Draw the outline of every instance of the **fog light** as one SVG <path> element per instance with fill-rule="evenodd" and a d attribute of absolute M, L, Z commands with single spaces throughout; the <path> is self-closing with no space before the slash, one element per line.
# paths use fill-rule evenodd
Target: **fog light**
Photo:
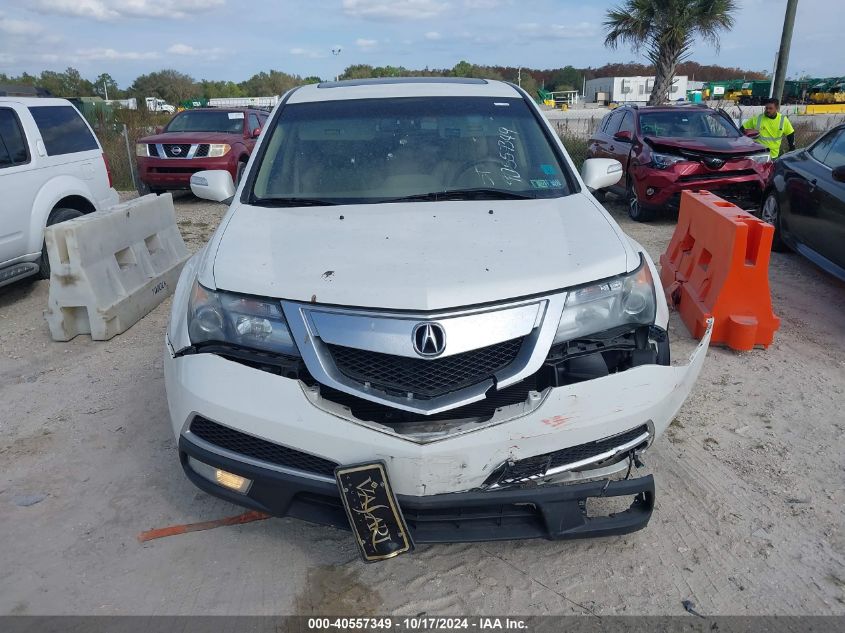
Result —
<path fill-rule="evenodd" d="M 655 188 L 651 187 L 646 188 L 646 192 L 647 196 L 651 197 L 655 192 Z"/>
<path fill-rule="evenodd" d="M 214 483 L 218 484 L 242 494 L 246 494 L 251 486 L 252 480 L 240 476 L 204 463 L 192 457 L 188 457 L 188 462 L 192 470 L 204 478 Z"/>

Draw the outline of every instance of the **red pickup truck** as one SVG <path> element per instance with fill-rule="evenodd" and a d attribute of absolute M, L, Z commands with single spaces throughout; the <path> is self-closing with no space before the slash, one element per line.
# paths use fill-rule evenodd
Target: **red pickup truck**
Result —
<path fill-rule="evenodd" d="M 135 148 L 140 179 L 154 194 L 167 190 L 190 189 L 190 178 L 193 173 L 204 170 L 227 169 L 237 185 L 259 135 L 269 115 L 266 111 L 247 108 L 206 108 L 186 110 L 177 114 L 160 133 L 140 139 Z"/>

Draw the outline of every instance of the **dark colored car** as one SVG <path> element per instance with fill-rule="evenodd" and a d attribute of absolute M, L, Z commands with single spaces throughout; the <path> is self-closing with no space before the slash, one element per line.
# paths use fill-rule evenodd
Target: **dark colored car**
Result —
<path fill-rule="evenodd" d="M 793 249 L 826 271 L 845 281 L 845 123 L 831 129 L 807 148 L 784 154 L 775 162 L 773 176 L 762 207 L 761 217 L 775 226 L 773 250 Z"/>
<path fill-rule="evenodd" d="M 588 148 L 589 156 L 618 159 L 624 168 L 622 178 L 610 191 L 624 196 L 628 202 L 630 218 L 639 221 L 649 221 L 661 208 L 678 209 L 681 191 L 687 189 L 706 189 L 746 209 L 758 209 L 772 168 L 769 150 L 744 134 L 726 113 L 703 106 L 687 105 L 642 107 L 627 105 L 613 110 L 602 121 L 590 140 Z"/>
<path fill-rule="evenodd" d="M 244 108 L 225 109 L 207 108 L 186 110 L 175 115 L 161 133 L 140 139 L 136 146 L 137 165 L 141 181 L 154 193 L 166 190 L 189 189 L 191 174 L 204 170 L 228 170 L 237 185 L 262 128 L 270 114 L 266 111 Z"/>

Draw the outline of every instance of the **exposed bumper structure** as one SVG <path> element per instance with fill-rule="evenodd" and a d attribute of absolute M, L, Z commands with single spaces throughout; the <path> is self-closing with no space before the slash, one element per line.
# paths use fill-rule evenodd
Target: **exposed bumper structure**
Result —
<path fill-rule="evenodd" d="M 683 190 L 707 190 L 717 194 L 743 208 L 757 208 L 761 200 L 763 190 L 768 179 L 768 171 L 761 168 L 741 170 L 732 175 L 725 175 L 718 172 L 702 173 L 696 172 L 689 174 L 671 169 L 662 170 L 641 166 L 636 172 L 634 184 L 641 205 L 656 208 L 671 207 L 677 209 L 680 202 L 680 195 Z"/>
<path fill-rule="evenodd" d="M 651 475 L 642 478 L 608 482 L 598 481 L 569 485 L 550 485 L 490 492 L 482 491 L 426 496 L 399 495 L 398 500 L 415 542 L 420 543 L 481 541 L 532 538 L 569 539 L 626 534 L 645 527 L 649 520 L 654 506 L 655 490 Z M 201 489 L 235 503 L 276 516 L 288 516 L 349 530 L 349 522 L 339 497 L 337 486 L 333 483 L 244 463 L 204 449 L 183 436 L 179 444 L 181 462 L 188 478 Z M 205 479 L 193 469 L 191 459 L 247 477 L 252 483 L 247 494 L 230 491 Z M 605 516 L 588 516 L 586 509 L 590 499 L 630 496 L 633 500 L 627 510 Z"/>
<path fill-rule="evenodd" d="M 504 464 L 607 438 L 647 425 L 658 438 L 679 410 L 700 372 L 710 337 L 710 327 L 685 366 L 645 365 L 596 379 L 547 390 L 541 405 L 531 408 L 529 413 L 503 421 L 493 421 L 429 442 L 416 441 L 384 426 L 331 413 L 311 402 L 300 382 L 255 369 L 208 353 L 174 357 L 169 346 L 165 358 L 165 375 L 173 430 L 179 441 L 196 443 L 189 426 L 197 415 L 248 435 L 340 464 L 384 460 L 395 491 L 399 496 L 422 497 L 477 490 Z M 239 462 L 238 454 L 217 451 L 221 455 Z M 262 466 L 260 460 L 241 460 Z"/>

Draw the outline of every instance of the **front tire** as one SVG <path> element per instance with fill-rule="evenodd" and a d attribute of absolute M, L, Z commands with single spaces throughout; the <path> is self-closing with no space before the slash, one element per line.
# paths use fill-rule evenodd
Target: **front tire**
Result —
<path fill-rule="evenodd" d="M 51 226 L 69 220 L 80 217 L 84 214 L 79 210 L 67 208 L 57 208 L 52 211 L 47 222 L 47 226 Z M 42 245 L 42 253 L 39 262 L 39 279 L 49 279 L 50 275 L 50 265 L 46 245 L 46 241 Z"/>
<path fill-rule="evenodd" d="M 788 247 L 782 238 L 781 230 L 780 211 L 779 201 L 776 192 L 772 191 L 765 198 L 761 212 L 761 218 L 765 221 L 773 225 L 774 229 L 772 244 L 772 251 L 779 252 L 789 251 Z"/>
<path fill-rule="evenodd" d="M 641 205 L 632 179 L 628 179 L 626 190 L 626 199 L 628 203 L 628 214 L 631 219 L 638 222 L 648 222 L 652 220 L 654 216 L 653 210 L 645 208 Z"/>

